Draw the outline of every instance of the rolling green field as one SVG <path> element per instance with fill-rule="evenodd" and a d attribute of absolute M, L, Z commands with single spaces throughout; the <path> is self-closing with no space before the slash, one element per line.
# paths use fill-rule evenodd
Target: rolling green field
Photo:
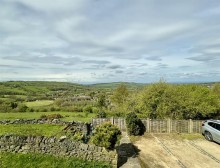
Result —
<path fill-rule="evenodd" d="M 46 137 L 54 136 L 58 135 L 62 131 L 65 126 L 61 125 L 43 124 L 12 124 L 14 125 L 8 124 L 10 125 L 0 125 L 0 135 L 11 134 L 21 135 L 28 136 L 30 135 L 35 136 L 48 136 Z"/>
<path fill-rule="evenodd" d="M 25 154 L 15 153 L 17 154 L 9 153 L 0 153 L 0 167 L 3 168 L 109 168 L 113 166 L 103 162 L 93 161 L 89 161 L 77 158 L 71 157 L 70 158 L 64 157 L 57 157 L 49 155 L 37 154 Z"/>
<path fill-rule="evenodd" d="M 93 118 L 97 115 L 93 113 L 75 112 L 62 112 L 58 111 L 60 112 L 34 112 L 16 113 L 0 113 L 0 120 L 7 120 L 24 119 L 39 119 L 41 115 L 58 114 L 58 113 L 61 114 L 63 116 L 65 117 L 60 119 L 62 120 L 65 121 L 75 121 L 90 122 L 92 117 Z"/>
<path fill-rule="evenodd" d="M 54 101 L 50 100 L 43 100 L 39 101 L 27 102 L 24 104 L 28 107 L 37 107 L 46 106 L 50 105 L 54 103 Z"/>

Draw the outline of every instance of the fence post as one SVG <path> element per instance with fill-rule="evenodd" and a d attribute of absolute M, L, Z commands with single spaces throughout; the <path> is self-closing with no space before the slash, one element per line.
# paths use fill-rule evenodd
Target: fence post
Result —
<path fill-rule="evenodd" d="M 147 127 L 146 132 L 150 133 L 150 120 L 151 119 L 147 118 Z"/>
<path fill-rule="evenodd" d="M 170 133 L 171 133 L 171 119 L 169 117 L 167 120 L 167 132 Z"/>
<path fill-rule="evenodd" d="M 114 117 L 111 118 L 111 122 L 114 126 Z"/>
<path fill-rule="evenodd" d="M 193 124 L 192 119 L 189 119 L 189 131 L 187 132 L 192 133 L 193 133 Z"/>

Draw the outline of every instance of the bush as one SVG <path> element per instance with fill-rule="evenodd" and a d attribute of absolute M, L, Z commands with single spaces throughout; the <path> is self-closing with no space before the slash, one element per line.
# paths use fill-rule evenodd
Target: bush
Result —
<path fill-rule="evenodd" d="M 40 118 L 43 119 L 51 119 L 49 120 L 55 119 L 59 119 L 64 117 L 60 114 L 50 114 L 48 115 L 41 115 Z"/>
<path fill-rule="evenodd" d="M 107 149 L 114 149 L 116 142 L 119 141 L 121 133 L 118 127 L 109 123 L 105 123 L 95 128 L 94 136 L 92 138 L 92 142 L 96 145 L 101 147 L 105 147 Z"/>
<path fill-rule="evenodd" d="M 47 116 L 44 114 L 43 113 L 40 117 L 40 119 L 47 119 Z"/>
<path fill-rule="evenodd" d="M 75 106 L 71 108 L 71 111 L 74 112 L 82 112 L 83 111 L 81 107 L 80 107 Z"/>
<path fill-rule="evenodd" d="M 94 107 L 92 109 L 93 113 L 98 113 L 99 112 L 98 108 Z"/>
<path fill-rule="evenodd" d="M 49 111 L 45 108 L 39 110 L 42 112 L 46 112 Z"/>
<path fill-rule="evenodd" d="M 21 105 L 18 107 L 18 111 L 21 112 L 26 112 L 28 108 L 26 105 Z"/>
<path fill-rule="evenodd" d="M 86 106 L 83 108 L 83 112 L 88 113 L 92 113 L 93 111 L 92 107 L 90 106 Z"/>
<path fill-rule="evenodd" d="M 55 107 L 51 107 L 50 110 L 51 111 L 56 111 L 56 108 Z"/>
<path fill-rule="evenodd" d="M 30 107 L 29 112 L 34 112 L 34 110 L 35 109 L 31 108 Z"/>
<path fill-rule="evenodd" d="M 97 113 L 97 118 L 106 118 L 106 112 L 102 111 L 101 111 Z"/>
<path fill-rule="evenodd" d="M 135 135 L 135 136 L 144 134 L 145 130 L 145 127 L 141 120 L 140 120 L 134 112 L 130 112 L 132 113 L 128 113 L 126 117 L 126 120 L 127 130 L 130 136 L 131 135 Z"/>
<path fill-rule="evenodd" d="M 113 114 L 115 115 L 113 116 L 120 117 L 125 117 L 125 113 L 121 112 L 117 112 Z"/>
<path fill-rule="evenodd" d="M 72 137 L 73 140 L 78 141 L 82 141 L 83 140 L 83 136 L 81 132 L 76 132 Z"/>

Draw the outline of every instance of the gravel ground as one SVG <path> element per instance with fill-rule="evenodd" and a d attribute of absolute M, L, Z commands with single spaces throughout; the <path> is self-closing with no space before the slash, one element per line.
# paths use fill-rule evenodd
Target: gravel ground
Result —
<path fill-rule="evenodd" d="M 181 138 L 178 136 L 176 137 L 172 135 L 168 134 L 148 134 L 143 137 L 133 144 L 139 149 L 139 158 L 143 167 L 150 168 L 163 168 L 161 167 L 169 168 L 167 167 L 174 168 L 212 168 L 216 168 L 220 167 L 220 145 L 216 143 L 207 141 L 204 139 L 197 139 L 189 140 Z"/>

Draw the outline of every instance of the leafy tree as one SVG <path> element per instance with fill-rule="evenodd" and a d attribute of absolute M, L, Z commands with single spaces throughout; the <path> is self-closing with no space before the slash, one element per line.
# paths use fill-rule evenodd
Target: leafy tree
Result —
<path fill-rule="evenodd" d="M 216 115 L 219 109 L 219 102 L 220 104 L 218 97 L 214 94 L 213 94 L 209 88 L 203 86 L 195 85 L 183 85 L 178 87 L 178 89 L 183 91 L 185 93 L 180 95 L 179 94 L 179 99 L 183 116 L 184 119 L 190 119 L 188 118 L 197 119 L 201 119 L 213 117 Z"/>
<path fill-rule="evenodd" d="M 218 115 L 219 109 L 220 109 L 219 104 L 219 98 L 208 88 L 203 86 L 197 85 L 176 85 L 168 84 L 163 82 L 159 82 L 146 87 L 143 91 L 138 94 L 141 95 L 137 97 L 137 102 L 133 104 L 135 104 L 135 111 L 138 111 L 139 113 L 143 113 L 145 117 L 154 118 L 162 118 L 185 119 L 199 119 L 212 118 Z"/>
<path fill-rule="evenodd" d="M 118 105 L 121 105 L 125 103 L 128 99 L 128 97 L 129 93 L 127 88 L 126 85 L 122 84 L 117 88 L 116 89 L 113 93 L 112 97 L 111 98 L 112 102 Z"/>
<path fill-rule="evenodd" d="M 97 102 L 98 109 L 99 108 L 101 109 L 106 108 L 107 104 L 106 102 L 106 98 L 105 94 L 100 94 L 102 95 L 99 95 Z"/>
<path fill-rule="evenodd" d="M 121 84 L 119 87 L 114 90 L 112 96 L 110 97 L 111 101 L 111 105 L 110 107 L 111 111 L 115 114 L 120 114 L 121 117 L 121 114 L 126 114 L 128 110 L 129 94 L 128 90 L 126 86 L 127 85 Z"/>
<path fill-rule="evenodd" d="M 220 83 L 216 83 L 213 85 L 213 89 L 212 89 L 214 94 L 216 94 L 220 99 Z"/>
<path fill-rule="evenodd" d="M 164 114 L 168 111 L 168 107 L 167 107 L 169 102 L 166 100 L 171 100 L 170 98 L 172 94 L 170 93 L 169 92 L 169 85 L 163 82 L 159 82 L 148 86 L 140 93 L 139 101 L 137 107 L 138 105 L 138 110 L 143 112 L 144 114 L 145 112 L 145 116 L 151 118 L 164 118 L 166 114 Z M 164 109 L 167 109 L 165 112 Z"/>

